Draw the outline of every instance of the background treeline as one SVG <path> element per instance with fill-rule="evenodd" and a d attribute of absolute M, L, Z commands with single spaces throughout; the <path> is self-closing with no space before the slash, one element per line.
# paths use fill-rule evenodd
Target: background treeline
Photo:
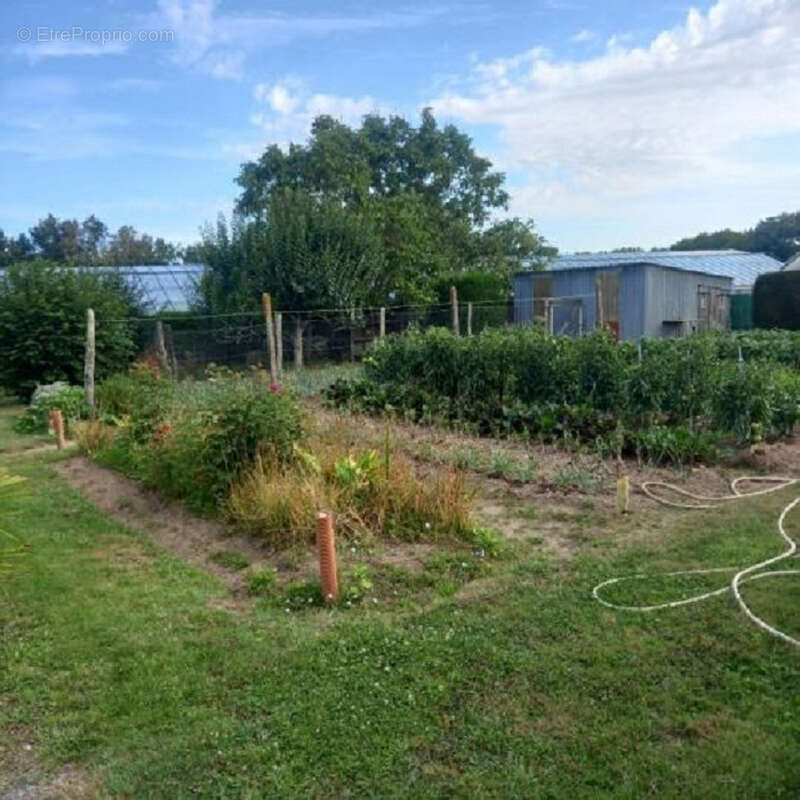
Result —
<path fill-rule="evenodd" d="M 75 266 L 123 266 L 141 264 L 167 264 L 192 253 L 161 238 L 138 232 L 132 226 L 124 225 L 112 233 L 106 225 L 93 214 L 80 222 L 76 219 L 59 219 L 51 213 L 29 229 L 28 234 L 22 233 L 15 238 L 7 235 L 0 228 L 0 267 L 40 258 L 56 264 Z"/>
<path fill-rule="evenodd" d="M 785 213 L 762 220 L 753 228 L 742 231 L 727 229 L 709 233 L 702 233 L 682 239 L 671 246 L 671 250 L 711 250 L 734 249 L 752 252 L 763 252 L 781 261 L 785 262 L 800 251 L 800 211 L 790 213 Z"/>

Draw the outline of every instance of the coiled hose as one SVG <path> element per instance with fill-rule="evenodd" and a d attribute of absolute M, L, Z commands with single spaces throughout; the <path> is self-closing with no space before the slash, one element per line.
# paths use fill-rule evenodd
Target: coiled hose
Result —
<path fill-rule="evenodd" d="M 689 570 L 655 574 L 636 574 L 607 580 L 594 587 L 592 594 L 597 601 L 610 608 L 621 610 L 646 612 L 689 605 L 731 591 L 740 607 L 751 621 L 767 632 L 793 645 L 800 647 L 800 641 L 766 622 L 752 611 L 741 596 L 740 587 L 744 583 L 774 576 L 800 575 L 800 569 L 786 569 L 761 571 L 795 555 L 798 548 L 797 544 L 787 533 L 784 525 L 786 517 L 800 502 L 800 495 L 784 507 L 777 521 L 778 533 L 786 544 L 786 549 L 776 556 L 743 568 L 739 566 Z M 720 573 L 736 571 L 731 581 L 724 587 L 677 601 L 645 606 L 628 606 L 611 603 L 600 596 L 601 589 L 610 585 L 633 580 L 645 580 L 649 578 Z M 798 483 L 798 479 L 775 476 L 746 476 L 734 479 L 730 484 L 731 494 L 723 496 L 707 496 L 696 494 L 668 483 L 656 481 L 645 482 L 640 486 L 646 495 L 660 504 L 680 509 L 707 509 L 714 508 L 725 502 L 750 498 L 775 492 Z M 677 502 L 659 496 L 653 488 L 669 491 L 694 502 Z M 767 487 L 748 492 L 741 492 L 738 487 L 744 483 L 769 483 Z"/>

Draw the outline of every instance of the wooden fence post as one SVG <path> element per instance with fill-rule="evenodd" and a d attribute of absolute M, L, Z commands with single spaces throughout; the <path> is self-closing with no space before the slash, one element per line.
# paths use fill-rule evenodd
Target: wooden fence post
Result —
<path fill-rule="evenodd" d="M 282 312 L 277 312 L 275 315 L 275 332 L 277 355 L 277 371 L 279 378 L 283 378 L 283 345 Z"/>
<path fill-rule="evenodd" d="M 84 373 L 84 379 L 85 401 L 90 410 L 91 416 L 95 417 L 95 360 L 96 356 L 95 337 L 95 316 L 92 308 L 87 309 L 87 320 L 85 354 Z"/>
<path fill-rule="evenodd" d="M 451 286 L 450 291 L 451 312 L 452 322 L 452 331 L 455 336 L 459 336 L 460 334 L 459 314 L 458 305 L 457 288 L 455 286 Z"/>
<path fill-rule="evenodd" d="M 467 336 L 472 336 L 473 309 L 473 304 L 471 301 L 467 303 Z"/>
<path fill-rule="evenodd" d="M 171 371 L 169 360 L 166 347 L 164 328 L 162 320 L 156 320 L 155 336 L 156 342 L 156 353 L 160 366 L 164 373 L 170 373 Z"/>
<path fill-rule="evenodd" d="M 379 313 L 379 334 L 380 338 L 384 338 L 386 334 L 386 308 L 381 306 Z"/>
<path fill-rule="evenodd" d="M 295 317 L 294 359 L 294 367 L 297 372 L 303 368 L 303 323 L 301 314 L 297 313 Z"/>
<path fill-rule="evenodd" d="M 270 384 L 274 387 L 278 382 L 278 377 L 275 336 L 275 332 L 273 324 L 273 320 L 272 299 L 270 294 L 266 292 L 262 294 L 262 302 L 264 313 L 267 338 L 267 345 L 269 362 Z"/>
<path fill-rule="evenodd" d="M 339 591 L 333 522 L 331 514 L 324 512 L 318 512 L 316 522 L 316 532 L 319 563 L 320 579 L 323 597 L 326 602 L 331 602 L 337 599 Z"/>

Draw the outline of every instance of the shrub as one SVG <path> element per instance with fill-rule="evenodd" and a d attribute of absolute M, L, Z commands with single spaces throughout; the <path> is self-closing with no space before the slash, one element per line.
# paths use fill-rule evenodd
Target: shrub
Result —
<path fill-rule="evenodd" d="M 757 278 L 753 291 L 753 320 L 756 328 L 777 328 L 791 330 L 800 330 L 800 271 L 789 270 L 764 274 Z"/>
<path fill-rule="evenodd" d="M 57 267 L 42 260 L 9 266 L 0 279 L 0 339 L 3 343 L 3 357 L 0 363 L 0 384 L 28 399 L 37 384 L 58 381 L 77 383 L 82 381 L 84 361 L 86 310 L 93 307 L 98 319 L 96 338 L 96 378 L 101 379 L 129 361 L 135 352 L 135 339 L 132 327 L 124 323 L 103 321 L 131 316 L 136 313 L 136 298 L 116 273 Z"/>
<path fill-rule="evenodd" d="M 185 500 L 190 507 L 201 512 L 213 511 L 225 505 L 230 485 L 260 458 L 270 469 L 284 465 L 294 458 L 293 446 L 302 436 L 299 407 L 291 394 L 269 392 L 263 381 L 247 376 L 226 375 L 209 384 L 178 384 L 146 366 L 139 365 L 126 375 L 114 376 L 100 388 L 101 404 L 106 419 L 113 419 L 121 429 L 112 442 L 99 449 L 98 456 L 102 461 L 139 477 L 147 484 L 169 495 Z"/>
<path fill-rule="evenodd" d="M 98 412 L 102 417 L 118 423 L 122 421 L 129 425 L 133 436 L 140 442 L 146 441 L 162 423 L 165 417 L 173 407 L 176 397 L 176 384 L 170 377 L 162 374 L 159 368 L 145 362 L 136 362 L 128 372 L 111 375 L 98 386 L 96 392 L 96 401 Z"/>
<path fill-rule="evenodd" d="M 31 404 L 21 416 L 14 423 L 15 430 L 20 433 L 39 433 L 48 431 L 50 411 L 57 409 L 62 411 L 67 429 L 71 428 L 73 421 L 86 417 L 89 411 L 85 404 L 83 387 L 71 386 L 62 382 L 57 382 L 53 384 L 37 387 L 31 399 Z"/>

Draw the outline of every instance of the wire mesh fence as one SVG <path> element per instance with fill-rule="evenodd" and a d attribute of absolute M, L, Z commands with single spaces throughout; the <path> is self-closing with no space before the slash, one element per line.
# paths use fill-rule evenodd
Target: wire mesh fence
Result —
<path fill-rule="evenodd" d="M 348 309 L 276 310 L 274 321 L 278 359 L 284 369 L 360 361 L 371 343 L 381 337 L 402 333 L 413 326 L 422 330 L 432 327 L 456 329 L 460 335 L 473 335 L 486 328 L 501 327 L 513 321 L 513 306 L 509 303 L 461 302 L 454 308 L 451 304 L 417 305 Z M 236 369 L 267 366 L 269 362 L 266 322 L 262 313 L 256 311 L 215 315 L 193 315 L 189 314 L 110 320 L 97 319 L 97 325 L 126 326 L 133 330 L 140 355 L 156 357 L 178 377 L 199 376 L 211 364 Z"/>

